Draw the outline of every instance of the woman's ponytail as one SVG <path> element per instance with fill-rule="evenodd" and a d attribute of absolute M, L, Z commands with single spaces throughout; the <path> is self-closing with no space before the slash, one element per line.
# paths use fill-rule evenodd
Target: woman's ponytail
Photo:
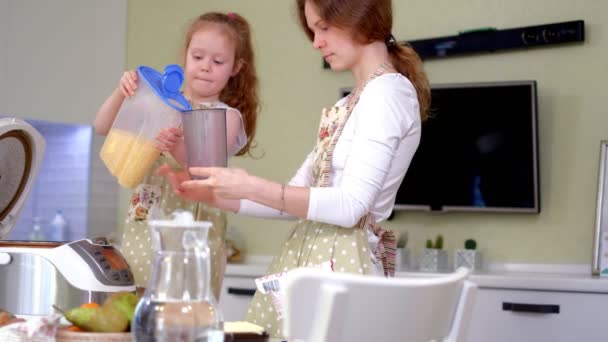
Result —
<path fill-rule="evenodd" d="M 391 35 L 392 40 L 387 40 L 387 45 L 392 64 L 398 72 L 407 77 L 416 89 L 419 105 L 421 120 L 424 121 L 428 118 L 430 107 L 431 97 L 429 81 L 423 68 L 422 62 L 419 56 L 409 44 L 405 43 L 396 43 Z"/>

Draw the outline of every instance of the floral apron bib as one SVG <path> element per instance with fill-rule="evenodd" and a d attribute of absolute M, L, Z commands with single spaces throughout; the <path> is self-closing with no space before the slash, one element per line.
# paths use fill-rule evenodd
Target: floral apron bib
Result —
<path fill-rule="evenodd" d="M 369 274 L 373 272 L 374 262 L 381 262 L 385 276 L 394 276 L 396 241 L 394 233 L 383 229 L 376 224 L 372 216 L 368 214 L 360 220 L 358 224 L 351 228 L 346 228 L 335 225 L 305 220 L 300 220 L 293 229 L 283 247 L 280 255 L 274 258 L 267 274 L 285 272 L 295 268 L 312 266 L 331 261 L 335 272 Z M 314 187 L 328 187 L 331 167 L 332 154 L 344 126 L 358 98 L 348 106 L 334 106 L 330 110 L 324 109 L 322 115 L 317 143 L 313 152 L 313 175 L 315 179 Z M 270 295 L 256 291 L 245 320 L 261 326 L 274 338 L 283 338 L 282 321 L 278 319 Z M 370 251 L 368 239 L 368 229 L 379 239 L 376 250 Z M 383 64 L 370 78 L 368 82 L 384 72 L 388 65 Z M 372 252 L 376 261 L 372 261 Z"/>

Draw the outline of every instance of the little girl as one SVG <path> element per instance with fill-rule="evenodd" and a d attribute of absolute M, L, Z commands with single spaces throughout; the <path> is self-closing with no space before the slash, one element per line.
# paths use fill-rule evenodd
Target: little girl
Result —
<path fill-rule="evenodd" d="M 250 27 L 247 21 L 239 14 L 210 12 L 200 16 L 191 23 L 186 35 L 183 55 L 185 84 L 183 95 L 191 102 L 193 109 L 208 107 L 226 108 L 228 155 L 243 155 L 249 153 L 255 132 L 258 108 L 258 80 L 255 69 Z M 148 213 L 158 213 L 159 218 L 165 217 L 177 209 L 191 211 L 197 220 L 213 221 L 208 240 L 211 253 L 211 286 L 215 295 L 219 299 L 225 264 L 225 243 L 226 217 L 222 211 L 182 199 L 174 195 L 170 186 L 164 178 L 153 173 L 158 168 L 180 168 L 185 165 L 186 155 L 181 129 L 165 129 L 158 133 L 157 144 L 162 152 L 161 156 L 140 185 L 135 188 L 132 194 L 127 218 L 123 230 L 121 249 L 133 272 L 136 286 L 145 287 L 151 275 L 153 253 L 147 223 L 148 219 L 156 219 Z M 127 71 L 123 75 L 118 86 L 99 109 L 94 122 L 96 133 L 107 135 L 124 99 L 134 95 L 137 89 L 138 77 L 136 71 Z"/>

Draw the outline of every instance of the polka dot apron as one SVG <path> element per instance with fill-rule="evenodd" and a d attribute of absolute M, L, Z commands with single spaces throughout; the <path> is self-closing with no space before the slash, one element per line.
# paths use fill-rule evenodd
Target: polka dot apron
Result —
<path fill-rule="evenodd" d="M 393 276 L 396 246 L 395 234 L 376 225 L 369 213 L 358 224 L 351 228 L 346 228 L 335 225 L 305 220 L 300 220 L 293 229 L 283 247 L 280 255 L 274 258 L 267 275 L 288 271 L 295 268 L 317 265 L 332 260 L 335 272 L 371 274 L 376 262 L 381 262 L 385 276 Z M 313 175 L 315 179 L 315 187 L 329 187 L 332 153 L 342 130 L 358 98 L 355 98 L 350 107 L 343 106 L 323 109 L 317 143 L 313 152 Z M 282 321 L 278 319 L 273 305 L 271 295 L 256 291 L 245 320 L 261 326 L 274 338 L 283 338 Z M 369 250 L 368 230 L 378 237 L 378 246 L 374 252 Z M 371 76 L 368 81 L 383 73 L 388 66 L 384 64 Z"/>
<path fill-rule="evenodd" d="M 174 194 L 170 185 L 164 177 L 153 175 L 154 170 L 163 164 L 168 164 L 177 169 L 178 165 L 170 156 L 161 155 L 141 184 L 136 187 L 132 193 L 127 217 L 124 227 L 120 249 L 133 273 L 136 287 L 146 287 L 151 276 L 154 250 L 151 241 L 151 236 L 148 226 L 148 220 L 157 219 L 169 219 L 172 212 L 176 210 L 186 210 L 192 212 L 197 221 L 209 221 L 213 223 L 212 227 L 209 231 L 208 240 L 211 256 L 211 287 L 215 296 L 219 299 L 226 261 L 225 248 L 226 214 L 221 210 L 185 200 Z"/>

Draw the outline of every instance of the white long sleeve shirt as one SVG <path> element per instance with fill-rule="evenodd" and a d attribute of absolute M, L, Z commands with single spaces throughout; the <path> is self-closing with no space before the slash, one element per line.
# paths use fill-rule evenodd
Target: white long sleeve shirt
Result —
<path fill-rule="evenodd" d="M 397 191 L 403 179 L 419 143 L 421 131 L 419 107 L 415 88 L 407 78 L 397 73 L 388 73 L 377 77 L 369 82 L 362 92 L 359 100 L 352 112 L 336 145 L 332 158 L 332 165 L 330 179 L 330 187 L 313 187 L 312 164 L 312 151 L 288 184 L 294 186 L 311 187 L 307 219 L 352 228 L 366 213 L 371 213 L 377 223 L 383 221 L 389 217 L 393 208 Z M 247 200 L 241 200 L 239 213 L 253 216 L 269 218 L 290 218 L 285 214 L 281 215 L 278 210 Z M 343 105 L 345 99 L 341 99 L 336 105 Z"/>

